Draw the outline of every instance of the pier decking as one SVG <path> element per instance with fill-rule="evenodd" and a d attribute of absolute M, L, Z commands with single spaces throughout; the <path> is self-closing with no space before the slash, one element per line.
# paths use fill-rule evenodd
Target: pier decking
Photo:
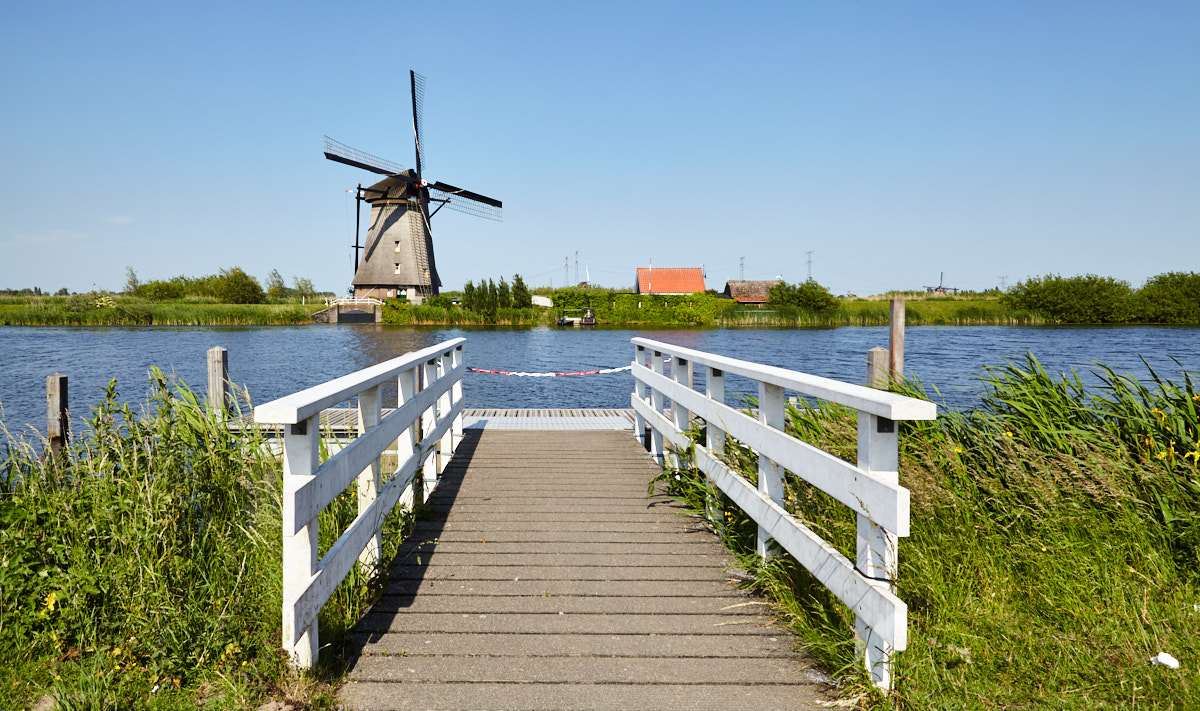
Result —
<path fill-rule="evenodd" d="M 342 698 L 350 709 L 607 709 L 704 708 L 817 709 L 820 677 L 793 653 L 793 636 L 773 623 L 765 602 L 740 590 L 725 568 L 733 562 L 713 534 L 664 495 L 646 496 L 647 483 L 659 470 L 628 431 L 627 412 L 477 411 L 465 413 L 467 432 L 428 503 L 435 513 L 421 522 L 395 562 L 384 596 L 354 630 L 355 648 Z"/>

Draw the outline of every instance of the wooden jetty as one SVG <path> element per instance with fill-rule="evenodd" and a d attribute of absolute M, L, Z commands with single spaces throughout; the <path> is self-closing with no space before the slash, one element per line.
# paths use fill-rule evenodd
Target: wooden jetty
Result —
<path fill-rule="evenodd" d="M 739 589 L 725 569 L 734 562 L 705 525 L 662 495 L 646 497 L 647 483 L 660 469 L 626 430 L 515 430 L 486 428 L 468 431 L 428 502 L 433 514 L 420 524 L 393 566 L 386 593 L 354 630 L 355 652 L 342 698 L 350 709 L 448 709 L 469 708 L 554 709 L 703 708 L 812 709 L 822 697 L 817 676 L 793 651 L 793 635 L 775 625 L 764 601 Z"/>
<path fill-rule="evenodd" d="M 732 562 L 700 518 L 693 518 L 662 496 L 646 497 L 646 484 L 685 447 L 693 453 L 692 465 L 758 526 L 758 556 L 790 555 L 854 613 L 857 655 L 875 685 L 890 688 L 892 659 L 907 646 L 907 608 L 894 589 L 898 544 L 910 532 L 909 492 L 899 484 L 898 421 L 936 418 L 934 404 L 867 387 L 636 338 L 630 410 L 465 410 L 463 337 L 359 371 L 254 408 L 254 424 L 278 429 L 283 460 L 283 646 L 297 668 L 312 667 L 320 649 L 317 620 L 321 608 L 353 567 L 379 561 L 382 521 L 398 506 L 427 502 L 434 515 L 422 522 L 394 565 L 386 594 L 358 625 L 345 698 L 349 708 L 519 708 L 524 709 L 666 707 L 816 708 L 821 678 L 792 653 L 792 637 L 772 623 L 767 608 L 732 585 L 726 569 Z M 857 463 L 840 459 L 783 431 L 788 394 L 841 404 L 858 412 Z M 791 515 L 784 500 L 785 471 L 848 507 L 857 519 L 856 559 L 852 561 Z M 318 557 L 319 513 L 351 486 L 358 491 L 358 516 L 323 556 Z M 355 403 L 343 426 L 358 433 L 321 463 L 322 427 L 347 402 Z M 742 411 L 725 404 L 725 375 L 753 379 L 758 387 L 757 410 Z M 757 485 L 724 462 L 726 437 L 734 437 L 758 456 Z M 868 359 L 871 378 L 886 377 L 887 351 L 873 348 Z M 395 407 L 383 408 L 380 389 L 386 384 L 397 390 Z M 685 433 L 696 421 L 704 424 L 703 441 L 693 442 Z M 382 453 L 395 452 L 395 470 L 383 476 Z M 696 368 L 704 368 L 704 393 L 693 389 Z"/>

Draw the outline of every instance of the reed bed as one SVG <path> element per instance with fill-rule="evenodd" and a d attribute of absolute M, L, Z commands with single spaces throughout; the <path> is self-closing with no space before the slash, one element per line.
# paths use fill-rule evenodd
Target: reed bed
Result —
<path fill-rule="evenodd" d="M 120 296 L 116 297 L 102 295 L 92 299 L 77 299 L 73 297 L 50 297 L 14 299 L 0 299 L 0 326 L 253 326 L 309 324 L 313 322 L 312 314 L 321 307 L 313 305 L 287 304 L 219 304 L 197 299 L 172 302 L 157 302 Z"/>
<path fill-rule="evenodd" d="M 356 571 L 340 587 L 320 617 L 322 639 L 328 646 L 315 673 L 300 678 L 292 674 L 280 647 L 281 569 L 280 467 L 257 430 L 230 430 L 182 383 L 153 370 L 150 397 L 141 413 L 120 404 L 114 381 L 87 424 L 64 452 L 51 455 L 43 442 L 10 441 L 0 467 L 0 660 L 0 708 L 25 708 L 50 699 L 61 709 L 196 708 L 254 708 L 266 697 L 321 709 L 335 705 L 331 684 L 341 674 L 333 660 L 345 633 L 380 589 L 380 574 L 412 521 L 411 515 L 391 516 L 385 530 L 385 555 L 377 569 Z M 348 489 L 321 516 L 321 545 L 326 549 L 356 515 L 355 495 Z"/>
<path fill-rule="evenodd" d="M 900 540 L 898 591 L 909 607 L 909 646 L 895 660 L 896 689 L 885 695 L 868 687 L 854 658 L 853 616 L 785 554 L 767 564 L 754 556 L 755 526 L 727 501 L 713 525 L 756 578 L 754 585 L 778 601 L 780 616 L 795 628 L 810 652 L 837 675 L 843 696 L 867 708 L 934 709 L 1013 708 L 1194 708 L 1200 690 L 1200 516 L 1200 417 L 1200 398 L 1188 373 L 1174 381 L 1151 370 L 1144 382 L 1099 365 L 1100 389 L 1085 389 L 1077 376 L 1051 377 L 1031 355 L 1025 361 L 991 369 L 982 376 L 987 390 L 980 407 L 964 414 L 944 409 L 937 422 L 902 423 L 900 481 L 912 491 L 912 536 Z M 796 517 L 853 559 L 856 522 L 844 507 L 788 473 L 785 504 Z M 808 407 L 788 406 L 787 430 L 852 462 L 855 458 L 856 426 L 851 413 L 837 406 Z M 686 469 L 664 475 L 676 493 L 702 512 L 707 489 L 701 475 Z M 753 481 L 757 462 L 752 452 L 733 445 L 729 460 Z M 1162 651 L 1182 662 L 1179 671 L 1150 663 Z M 908 382 L 896 390 L 925 398 L 923 387 Z"/>

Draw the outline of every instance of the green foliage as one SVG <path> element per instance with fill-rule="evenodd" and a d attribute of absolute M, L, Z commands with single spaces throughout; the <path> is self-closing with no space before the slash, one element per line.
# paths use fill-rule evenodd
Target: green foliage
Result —
<path fill-rule="evenodd" d="M 656 295 L 621 293 L 604 290 L 561 289 L 554 292 L 551 297 L 556 309 L 573 309 L 594 308 L 598 323 L 605 324 L 711 325 L 729 301 L 703 293 L 687 295 Z"/>
<path fill-rule="evenodd" d="M 12 442 L 0 463 L 0 660 L 0 708 L 29 708 L 40 695 L 48 695 L 63 708 L 256 708 L 266 695 L 306 708 L 332 708 L 334 699 L 319 689 L 306 691 L 293 676 L 280 649 L 281 553 L 280 465 L 257 429 L 228 429 L 182 382 L 170 380 L 155 368 L 150 375 L 151 395 L 141 414 L 120 402 L 114 381 L 88 423 L 61 455 L 45 455 L 43 442 Z M 319 617 L 323 649 L 339 650 L 346 632 L 383 588 L 379 579 L 413 522 L 412 516 L 393 515 L 385 522 L 383 558 L 375 569 L 356 568 L 337 589 Z M 358 516 L 354 483 L 320 514 L 322 551 Z M 316 671 L 317 679 L 337 678 L 336 662 L 326 657 Z"/>
<path fill-rule="evenodd" d="M 825 288 L 814 280 L 810 279 L 802 283 L 792 285 L 782 281 L 772 286 L 769 291 L 768 305 L 778 308 L 788 306 L 813 312 L 821 313 L 837 309 L 840 301 Z"/>
<path fill-rule="evenodd" d="M 151 281 L 143 284 L 136 288 L 133 293 L 139 297 L 154 301 L 178 300 L 184 298 L 184 292 L 183 285 L 176 281 Z"/>
<path fill-rule="evenodd" d="M 282 298 L 288 295 L 288 289 L 282 276 L 277 269 L 273 269 L 268 275 L 266 281 L 266 294 L 273 298 Z"/>
<path fill-rule="evenodd" d="M 132 295 L 137 293 L 140 285 L 139 280 L 132 266 L 126 266 L 126 282 L 124 290 L 124 293 Z"/>
<path fill-rule="evenodd" d="M 214 295 L 222 302 L 233 304 L 259 304 L 265 302 L 265 295 L 257 280 L 238 267 L 221 270 L 220 276 L 216 279 L 213 288 Z"/>
<path fill-rule="evenodd" d="M 1020 282 L 999 298 L 1002 305 L 1021 311 L 1032 311 L 1044 313 L 1053 321 L 1071 324 L 1101 324 L 1129 322 L 1137 316 L 1132 292 L 1128 283 L 1109 277 L 1102 277 L 1091 274 L 1066 278 L 1055 275 L 1031 278 Z"/>
<path fill-rule="evenodd" d="M 512 307 L 519 309 L 527 309 L 533 307 L 532 296 L 520 273 L 513 275 L 512 290 Z"/>
<path fill-rule="evenodd" d="M 1170 272 L 1153 277 L 1146 282 L 1137 294 L 1139 320 L 1152 323 L 1177 324 L 1200 324 L 1200 273 L 1192 272 Z"/>

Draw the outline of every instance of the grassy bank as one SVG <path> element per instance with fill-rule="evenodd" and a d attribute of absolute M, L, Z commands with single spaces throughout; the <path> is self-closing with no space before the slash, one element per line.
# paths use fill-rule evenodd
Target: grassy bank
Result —
<path fill-rule="evenodd" d="M 1011 708 L 1193 708 L 1200 695 L 1200 548 L 1199 397 L 1189 377 L 1181 383 L 1155 378 L 1149 387 L 1104 370 L 1105 388 L 1088 396 L 1076 379 L 1052 379 L 1033 361 L 990 371 L 982 407 L 971 413 L 943 412 L 936 422 L 902 424 L 901 483 L 912 491 L 912 535 L 900 541 L 898 591 L 909 607 L 909 645 L 896 661 L 897 689 L 888 697 L 868 689 L 853 659 L 853 615 L 785 555 L 766 566 L 753 555 L 755 528 L 729 503 L 715 526 L 819 660 L 840 673 L 844 693 L 873 708 L 932 709 Z M 787 506 L 801 520 L 851 558 L 855 557 L 855 520 L 840 504 L 789 474 L 786 489 Z M 853 462 L 857 427 L 851 413 L 836 407 L 813 408 L 788 408 L 788 431 Z M 702 511 L 703 483 L 695 471 L 685 471 L 678 483 L 667 473 L 677 492 Z M 757 464 L 751 452 L 735 447 L 730 460 L 753 481 Z M 1165 650 L 1181 661 L 1180 670 L 1151 665 L 1150 658 Z"/>
<path fill-rule="evenodd" d="M 334 705 L 331 683 L 339 674 L 326 657 L 313 675 L 293 676 L 280 649 L 281 565 L 280 469 L 257 433 L 235 433 L 218 423 L 187 388 L 155 371 L 151 378 L 152 397 L 142 414 L 120 405 L 114 384 L 89 421 L 89 430 L 60 455 L 45 456 L 40 441 L 11 445 L 0 470 L 0 709 L 27 708 L 47 696 L 64 709 L 254 708 L 265 699 L 293 701 L 312 709 Z M 378 590 L 378 570 L 352 573 L 320 615 L 321 639 L 335 653 L 345 633 Z M 326 550 L 355 516 L 355 495 L 349 490 L 321 515 L 321 551 Z M 385 562 L 393 556 L 411 516 L 393 516 L 385 529 Z"/>
<path fill-rule="evenodd" d="M 322 305 L 302 304 L 297 300 L 260 304 L 223 304 L 210 299 L 195 298 L 176 301 L 153 301 L 130 296 L 106 294 L 88 294 L 70 296 L 0 297 L 0 326 L 250 326 L 311 324 L 313 315 Z"/>

